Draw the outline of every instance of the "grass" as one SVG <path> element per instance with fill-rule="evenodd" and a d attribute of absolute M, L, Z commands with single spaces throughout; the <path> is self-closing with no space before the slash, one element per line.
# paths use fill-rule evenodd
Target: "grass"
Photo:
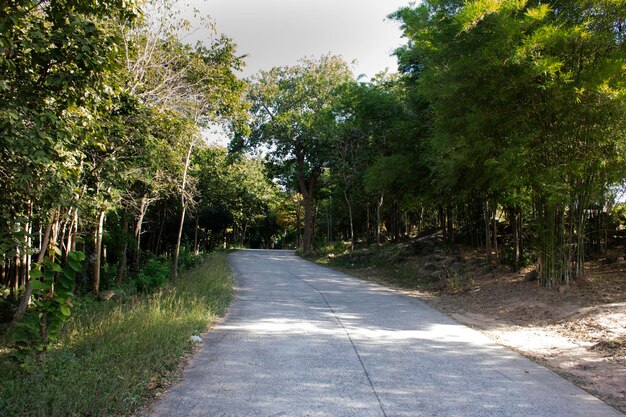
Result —
<path fill-rule="evenodd" d="M 192 346 L 190 335 L 201 333 L 224 312 L 231 299 L 233 284 L 232 274 L 224 252 L 217 252 L 207 257 L 205 262 L 181 275 L 177 288 L 168 287 L 150 295 L 138 296 L 122 301 L 101 302 L 84 300 L 66 328 L 60 344 L 43 357 L 21 365 L 11 359 L 11 350 L 0 345 L 0 413 L 3 417 L 20 416 L 125 416 L 133 413 L 150 398 L 155 396 L 158 388 L 172 379 L 181 361 Z"/>
<path fill-rule="evenodd" d="M 465 291 L 473 287 L 474 281 L 473 275 L 476 271 L 463 271 L 459 273 L 445 273 L 445 288 L 441 286 L 441 279 L 430 275 L 435 271 L 445 271 L 442 260 L 453 256 L 449 247 L 445 245 L 440 245 L 435 252 L 429 255 L 416 255 L 408 242 L 390 243 L 380 246 L 375 245 L 359 247 L 350 255 L 348 242 L 338 242 L 324 246 L 318 246 L 314 254 L 305 257 L 311 261 L 326 266 L 344 273 L 383 285 L 406 290 L 415 290 L 423 293 L 454 292 Z M 436 264 L 435 270 L 424 270 L 425 263 Z"/>
<path fill-rule="evenodd" d="M 405 289 L 420 290 L 427 290 L 431 289 L 433 282 L 432 278 L 419 271 L 424 259 L 406 256 L 406 248 L 401 245 L 391 244 L 379 247 L 373 246 L 356 249 L 351 257 L 347 243 L 337 243 L 317 248 L 315 255 L 306 258 L 311 261 L 357 277 L 382 284 Z"/>

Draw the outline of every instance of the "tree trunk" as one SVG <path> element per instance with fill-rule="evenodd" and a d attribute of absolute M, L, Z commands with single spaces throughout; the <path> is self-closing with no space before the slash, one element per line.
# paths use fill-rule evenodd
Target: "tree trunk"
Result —
<path fill-rule="evenodd" d="M 304 233 L 302 245 L 303 251 L 306 254 L 310 253 L 312 249 L 313 228 L 314 210 L 313 192 L 315 185 L 317 179 L 313 176 L 308 179 L 308 184 L 302 172 L 298 172 L 298 176 L 300 191 L 303 198 L 304 212 Z"/>
<path fill-rule="evenodd" d="M 66 250 L 68 253 L 72 251 L 74 232 L 75 223 L 77 220 L 77 208 L 75 209 L 70 209 L 69 213 L 67 213 L 71 216 L 71 220 L 69 224 L 67 229 L 66 242 Z"/>
<path fill-rule="evenodd" d="M 327 239 L 328 237 L 328 242 L 332 242 L 334 241 L 333 232 L 333 227 L 332 206 L 332 195 L 329 199 L 328 212 L 327 211 L 328 217 L 328 232 Z"/>
<path fill-rule="evenodd" d="M 173 283 L 176 283 L 177 277 L 177 271 L 178 261 L 180 246 L 184 224 L 184 220 L 186 211 L 186 204 L 183 203 L 182 210 L 177 238 L 177 242 L 175 246 L 174 251 L 172 262 L 172 266 L 171 277 Z"/>
<path fill-rule="evenodd" d="M 74 220 L 72 232 L 71 234 L 72 238 L 71 244 L 69 246 L 69 250 L 71 251 L 75 251 L 76 249 L 76 245 L 78 238 L 79 218 L 78 213 L 78 209 L 76 209 L 74 213 Z"/>
<path fill-rule="evenodd" d="M 490 206 L 488 201 L 485 201 L 483 213 L 484 217 L 484 222 L 485 244 L 485 249 L 487 258 L 487 262 L 491 263 L 492 257 L 492 249 L 491 244 L 492 242 L 490 228 L 491 219 L 490 210 Z"/>
<path fill-rule="evenodd" d="M 521 218 L 520 211 L 519 207 L 513 207 L 510 211 L 510 221 L 512 230 L 513 246 L 513 267 L 514 271 L 518 271 L 521 266 L 521 258 L 522 254 L 521 247 Z"/>
<path fill-rule="evenodd" d="M 301 245 L 301 238 L 300 240 L 301 232 L 300 234 L 301 226 L 301 214 L 300 203 L 299 198 L 296 202 L 296 246 L 298 249 Z"/>
<path fill-rule="evenodd" d="M 246 236 L 248 225 L 248 221 L 246 220 L 242 229 L 241 239 L 240 241 L 240 245 L 243 249 L 244 245 Z"/>
<path fill-rule="evenodd" d="M 29 202 L 29 219 L 24 228 L 25 234 L 25 244 L 24 251 L 23 268 L 22 281 L 24 285 L 28 282 L 29 278 L 29 273 L 31 266 L 31 255 L 27 249 L 32 247 L 32 239 L 33 207 L 32 202 Z"/>
<path fill-rule="evenodd" d="M 176 283 L 177 279 L 177 272 L 178 260 L 183 229 L 187 204 L 185 193 L 187 181 L 187 176 L 190 163 L 190 160 L 195 140 L 192 138 L 186 155 L 181 186 L 181 214 L 178 235 L 176 244 L 174 250 L 174 255 L 172 261 L 172 265 L 171 278 L 173 283 Z"/>
<path fill-rule="evenodd" d="M 313 209 L 313 204 L 312 197 L 308 195 L 303 196 L 304 210 L 304 225 L 303 248 L 303 252 L 306 254 L 310 253 L 312 249 L 312 231 Z"/>
<path fill-rule="evenodd" d="M 520 267 L 520 262 L 519 239 L 518 220 L 516 208 L 515 208 L 511 210 L 510 219 L 511 227 L 512 231 L 513 247 L 513 267 L 514 271 L 518 271 Z"/>
<path fill-rule="evenodd" d="M 369 203 L 366 203 L 366 239 L 369 246 L 370 241 L 371 233 L 370 216 Z"/>
<path fill-rule="evenodd" d="M 451 205 L 447 205 L 446 210 L 446 231 L 447 239 L 450 244 L 454 243 L 453 217 L 453 210 Z"/>
<path fill-rule="evenodd" d="M 382 232 L 381 217 L 381 210 L 384 200 L 384 189 L 381 193 L 380 198 L 378 202 L 376 210 L 377 222 L 377 245 L 381 246 L 381 236 Z"/>
<path fill-rule="evenodd" d="M 102 251 L 102 242 L 104 223 L 105 213 L 102 209 L 99 215 L 99 219 L 96 232 L 94 238 L 94 264 L 93 271 L 92 292 L 96 294 L 99 292 L 100 284 L 101 261 Z"/>
<path fill-rule="evenodd" d="M 40 250 L 36 262 L 40 264 L 43 260 L 47 251 L 50 240 L 51 233 L 54 220 L 56 216 L 56 211 L 50 218 L 40 242 Z M 25 288 L 25 292 L 16 312 L 13 323 L 14 323 L 22 319 L 25 313 L 28 306 L 30 305 L 32 293 L 32 288 L 30 280 L 27 280 Z"/>
<path fill-rule="evenodd" d="M 199 228 L 199 213 L 196 213 L 195 219 L 194 238 L 194 255 L 198 256 L 199 252 L 199 244 L 198 240 Z"/>
<path fill-rule="evenodd" d="M 296 166 L 296 171 L 300 193 L 303 197 L 304 211 L 304 236 L 302 244 L 304 254 L 311 253 L 312 247 L 314 220 L 314 193 L 317 183 L 317 176 L 321 172 L 321 168 L 317 167 L 310 171 L 308 177 L 305 177 L 305 149 L 303 143 L 297 139 L 295 148 Z"/>
<path fill-rule="evenodd" d="M 134 258 L 133 262 L 134 268 L 138 270 L 140 265 L 141 259 L 141 238 L 143 221 L 149 205 L 149 199 L 145 194 L 142 198 L 140 205 L 134 232 L 136 243 Z"/>
<path fill-rule="evenodd" d="M 346 190 L 344 188 L 343 192 L 345 200 L 347 204 L 349 216 L 350 230 L 350 252 L 351 256 L 354 250 L 355 243 L 354 234 L 353 219 L 352 208 L 351 203 L 348 197 Z"/>
<path fill-rule="evenodd" d="M 13 265 L 14 265 L 11 283 L 10 289 L 10 293 L 15 301 L 17 301 L 19 292 L 20 261 L 19 252 L 19 248 L 18 251 L 13 258 Z"/>
<path fill-rule="evenodd" d="M 493 241 L 493 247 L 495 255 L 495 259 L 497 263 L 499 263 L 500 257 L 499 258 L 498 241 L 497 221 L 495 211 L 494 209 L 494 214 L 492 215 L 492 219 Z"/>
<path fill-rule="evenodd" d="M 122 231 L 124 237 L 122 247 L 120 251 L 118 268 L 116 280 L 118 284 L 122 284 L 124 280 L 126 272 L 127 266 L 127 240 L 126 235 L 129 225 L 129 221 L 128 217 L 125 212 L 123 215 Z"/>

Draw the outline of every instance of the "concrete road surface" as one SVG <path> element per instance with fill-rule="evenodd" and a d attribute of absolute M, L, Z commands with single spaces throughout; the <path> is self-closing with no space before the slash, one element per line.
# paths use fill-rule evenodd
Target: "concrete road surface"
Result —
<path fill-rule="evenodd" d="M 227 318 L 205 337 L 204 345 L 187 368 L 182 382 L 168 391 L 153 408 L 153 417 L 230 416 L 351 416 L 532 417 L 607 417 L 624 415 L 550 371 L 493 342 L 478 332 L 459 324 L 414 298 L 304 261 L 289 251 L 244 250 L 229 255 L 237 278 L 236 296 Z"/>

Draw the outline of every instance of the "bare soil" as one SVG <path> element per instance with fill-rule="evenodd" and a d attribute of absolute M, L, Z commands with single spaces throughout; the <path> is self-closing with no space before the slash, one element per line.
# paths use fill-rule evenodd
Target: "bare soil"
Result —
<path fill-rule="evenodd" d="M 626 263 L 624 259 L 624 248 L 618 248 L 600 258 L 588 262 L 585 279 L 573 285 L 556 288 L 542 288 L 537 281 L 527 283 L 524 278 L 529 269 L 514 273 L 507 269 L 487 266 L 479 259 L 483 256 L 477 252 L 463 251 L 461 257 L 464 266 L 460 273 L 442 283 L 431 277 L 437 273 L 421 271 L 414 275 L 419 285 L 407 285 L 407 271 L 418 271 L 428 263 L 432 268 L 433 256 L 393 258 L 393 264 L 361 265 L 354 263 L 343 265 L 332 262 L 323 262 L 360 277 L 396 286 L 409 294 L 420 298 L 458 321 L 481 331 L 494 340 L 546 366 L 626 414 Z M 424 282 L 430 278 L 428 289 L 424 289 Z"/>

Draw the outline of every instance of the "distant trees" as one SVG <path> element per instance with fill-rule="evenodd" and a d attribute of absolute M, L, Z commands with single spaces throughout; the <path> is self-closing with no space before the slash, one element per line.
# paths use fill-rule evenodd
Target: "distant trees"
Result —
<path fill-rule="evenodd" d="M 347 65 L 341 58 L 333 56 L 323 56 L 319 60 L 303 59 L 299 65 L 288 67 L 278 67 L 260 73 L 252 79 L 248 95 L 251 106 L 250 113 L 249 135 L 240 136 L 243 142 L 233 144 L 238 147 L 256 148 L 265 146 L 278 174 L 289 181 L 294 181 L 303 198 L 304 212 L 304 227 L 303 250 L 308 253 L 312 249 L 315 195 L 322 170 L 328 165 L 331 138 L 333 134 L 334 119 L 331 110 L 336 97 L 336 90 L 344 83 L 351 79 L 351 73 Z"/>
<path fill-rule="evenodd" d="M 262 73 L 253 79 L 248 93 L 251 121 L 232 145 L 264 149 L 274 173 L 283 178 L 283 185 L 299 190 L 304 210 L 304 252 L 312 251 L 314 241 L 350 240 L 352 249 L 358 240 L 383 242 L 438 229 L 449 244 L 458 241 L 482 247 L 489 262 L 505 262 L 517 269 L 529 261 L 538 263 L 540 282 L 547 286 L 565 284 L 584 275 L 585 253 L 606 247 L 607 233 L 610 190 L 626 179 L 626 129 L 623 60 L 626 5 L 621 2 L 561 0 L 549 3 L 534 1 L 502 1 L 429 0 L 416 7 L 403 8 L 392 15 L 402 26 L 407 43 L 396 50 L 401 76 L 380 75 L 367 82 L 353 80 L 344 64 L 332 66 L 332 56 Z M 300 223 L 300 205 L 295 198 L 295 222 Z"/>

